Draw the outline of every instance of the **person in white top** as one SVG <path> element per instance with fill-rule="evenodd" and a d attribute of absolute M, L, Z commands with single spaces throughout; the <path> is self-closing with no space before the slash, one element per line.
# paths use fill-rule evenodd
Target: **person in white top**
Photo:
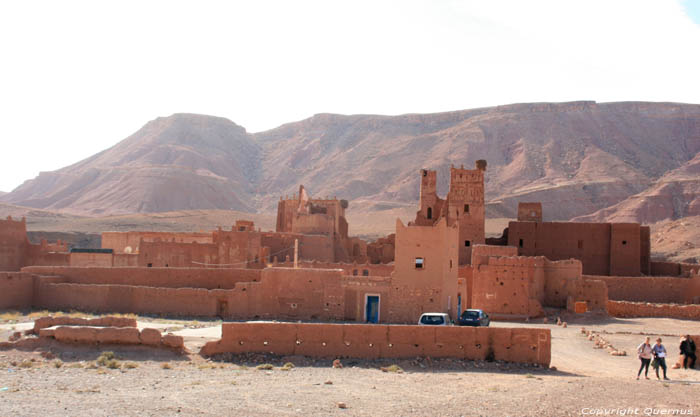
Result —
<path fill-rule="evenodd" d="M 638 356 L 641 362 L 641 365 L 638 372 L 637 380 L 639 380 L 642 370 L 645 369 L 645 378 L 649 380 L 648 373 L 649 365 L 651 360 L 653 351 L 650 342 L 650 337 L 646 337 L 644 342 L 637 347 Z"/>
<path fill-rule="evenodd" d="M 666 377 L 667 367 L 665 361 L 667 354 L 665 347 L 662 344 L 662 339 L 658 338 L 655 345 L 652 347 L 653 355 L 657 362 L 657 366 L 655 368 L 657 379 L 660 379 L 659 374 L 659 366 L 663 369 L 664 380 L 668 380 L 667 375 Z"/>

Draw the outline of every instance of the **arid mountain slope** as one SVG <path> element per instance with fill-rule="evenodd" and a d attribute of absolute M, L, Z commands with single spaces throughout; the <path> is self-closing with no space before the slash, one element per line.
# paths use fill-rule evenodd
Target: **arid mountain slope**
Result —
<path fill-rule="evenodd" d="M 302 182 L 314 196 L 336 196 L 352 200 L 351 209 L 361 207 L 368 215 L 385 210 L 411 210 L 418 198 L 418 170 L 424 167 L 438 170 L 439 190 L 443 195 L 447 192 L 450 164 L 472 166 L 476 159 L 488 159 L 487 182 L 488 217 L 513 217 L 518 201 L 543 201 L 546 220 L 565 219 L 590 214 L 620 202 L 649 188 L 666 173 L 678 169 L 700 151 L 700 105 L 665 103 L 613 103 L 575 102 L 521 104 L 434 114 L 391 116 L 321 114 L 262 133 L 246 134 L 244 129 L 225 119 L 196 115 L 177 115 L 157 119 L 112 148 L 69 167 L 41 175 L 0 198 L 3 202 L 80 214 L 96 215 L 200 209 L 232 209 L 250 212 L 273 212 L 280 195 L 293 193 Z"/>
<path fill-rule="evenodd" d="M 652 225 L 651 230 L 651 238 L 652 258 L 667 259 L 671 261 L 678 262 L 700 263 L 700 216 L 691 216 L 676 220 L 666 220 Z"/>
<path fill-rule="evenodd" d="M 254 184 L 260 169 L 259 147 L 241 127 L 224 118 L 187 114 L 178 114 L 153 120 L 137 132 L 113 147 L 75 164 L 53 172 L 43 172 L 36 178 L 25 183 L 0 199 L 17 205 L 89 215 L 169 211 L 175 209 L 224 209 L 254 211 Z"/>
<path fill-rule="evenodd" d="M 513 215 L 518 201 L 540 201 L 545 204 L 545 219 L 567 219 L 607 207 L 643 190 L 666 172 L 679 167 L 700 150 L 700 106 L 664 103 L 610 103 L 576 102 L 556 104 L 522 104 L 436 114 L 387 117 L 377 116 L 344 116 L 325 114 L 255 135 L 265 153 L 261 188 L 274 194 L 292 192 L 298 182 L 304 183 L 314 194 L 342 196 L 375 204 L 378 209 L 416 203 L 418 196 L 418 168 L 426 167 L 438 170 L 439 191 L 444 194 L 448 188 L 450 164 L 472 166 L 475 159 L 488 159 L 487 182 L 488 217 L 508 217 Z M 263 197 L 264 207 L 271 208 L 275 201 Z"/>
<path fill-rule="evenodd" d="M 577 217 L 574 221 L 585 221 L 632 222 L 653 223 L 668 219 L 678 219 L 690 216 L 700 216 L 700 152 L 694 158 L 677 169 L 668 172 L 652 184 L 652 186 L 640 193 L 632 196 L 619 203 L 589 215 Z"/>

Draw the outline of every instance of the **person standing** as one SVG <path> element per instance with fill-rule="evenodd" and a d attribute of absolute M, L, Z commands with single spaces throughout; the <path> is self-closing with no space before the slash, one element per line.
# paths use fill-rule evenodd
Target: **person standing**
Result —
<path fill-rule="evenodd" d="M 651 360 L 653 351 L 650 342 L 650 337 L 646 337 L 644 342 L 638 346 L 637 350 L 641 365 L 638 372 L 637 380 L 639 380 L 642 370 L 645 369 L 645 378 L 649 380 L 648 373 L 649 365 Z"/>
<path fill-rule="evenodd" d="M 652 348 L 653 353 L 654 357 L 657 361 L 657 366 L 655 368 L 657 379 L 660 379 L 659 374 L 659 366 L 663 369 L 664 380 L 668 380 L 666 373 L 667 373 L 667 366 L 665 360 L 667 353 L 665 348 L 662 343 L 662 339 L 657 337 L 655 345 Z"/>
<path fill-rule="evenodd" d="M 681 341 L 680 348 L 680 352 L 683 357 L 683 363 L 682 363 L 684 370 L 689 368 L 693 369 L 696 361 L 696 348 L 695 344 L 690 335 L 686 335 L 684 339 Z"/>

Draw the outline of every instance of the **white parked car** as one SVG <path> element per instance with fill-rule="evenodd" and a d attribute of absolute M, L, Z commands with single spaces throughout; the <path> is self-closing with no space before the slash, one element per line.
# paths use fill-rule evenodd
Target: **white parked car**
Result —
<path fill-rule="evenodd" d="M 419 325 L 432 325 L 447 326 L 452 324 L 451 320 L 448 314 L 444 313 L 423 313 L 420 318 L 418 322 Z"/>

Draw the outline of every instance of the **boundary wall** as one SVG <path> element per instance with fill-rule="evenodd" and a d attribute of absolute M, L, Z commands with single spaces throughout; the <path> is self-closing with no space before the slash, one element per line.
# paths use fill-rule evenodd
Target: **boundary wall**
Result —
<path fill-rule="evenodd" d="M 196 268 L 159 268 L 137 267 L 115 267 L 111 268 L 93 267 L 41 267 L 34 266 L 22 268 L 23 273 L 45 276 L 56 276 L 65 277 L 67 282 L 76 284 L 138 286 L 172 288 L 232 289 L 239 282 L 259 282 L 261 275 L 261 270 L 247 269 Z"/>
<path fill-rule="evenodd" d="M 208 356 L 223 353 L 267 353 L 279 355 L 299 355 L 328 358 L 349 357 L 373 359 L 382 358 L 412 358 L 421 356 L 475 360 L 491 359 L 512 362 L 538 364 L 548 368 L 551 360 L 551 333 L 549 329 L 503 328 L 480 328 L 449 326 L 389 325 L 296 323 L 270 323 L 251 322 L 247 323 L 222 323 L 222 338 L 218 341 L 208 342 L 199 353 Z"/>
<path fill-rule="evenodd" d="M 34 289 L 34 281 L 31 274 L 19 272 L 0 272 L 0 309 L 31 309 Z"/>
<path fill-rule="evenodd" d="M 607 304 L 607 311 L 610 316 L 622 318 L 647 317 L 663 317 L 681 319 L 700 320 L 700 305 L 694 304 L 690 305 L 668 304 L 656 304 L 640 302 L 619 301 L 609 300 Z"/>
<path fill-rule="evenodd" d="M 608 296 L 610 300 L 659 303 L 700 304 L 700 275 L 692 278 L 670 277 L 616 277 L 583 275 L 586 280 L 597 280 L 605 282 L 608 288 Z"/>

